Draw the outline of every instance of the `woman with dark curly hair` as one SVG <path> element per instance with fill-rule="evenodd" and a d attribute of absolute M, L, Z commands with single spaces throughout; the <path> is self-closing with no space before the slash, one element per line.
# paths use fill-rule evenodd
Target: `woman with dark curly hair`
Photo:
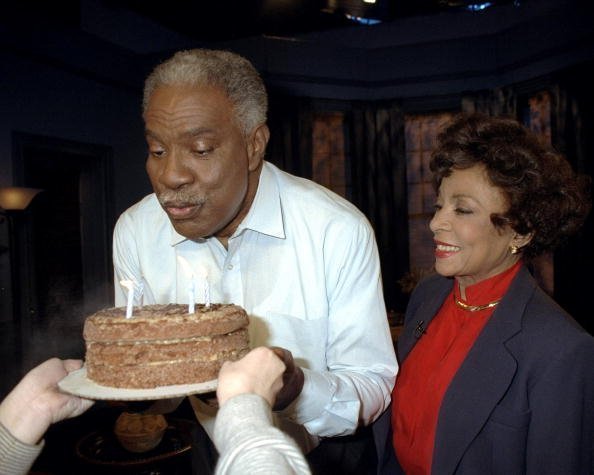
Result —
<path fill-rule="evenodd" d="M 405 317 L 405 327 L 397 343 L 400 368 L 393 394 L 391 435 L 384 464 L 384 473 L 429 474 L 587 474 L 594 470 L 594 340 L 539 287 L 525 266 L 526 260 L 552 250 L 581 226 L 590 208 L 587 180 L 576 175 L 563 157 L 541 144 L 535 135 L 514 120 L 462 114 L 441 134 L 431 162 L 437 196 L 435 214 L 430 224 L 435 244 L 435 269 L 438 274 L 421 281 L 412 294 Z"/>

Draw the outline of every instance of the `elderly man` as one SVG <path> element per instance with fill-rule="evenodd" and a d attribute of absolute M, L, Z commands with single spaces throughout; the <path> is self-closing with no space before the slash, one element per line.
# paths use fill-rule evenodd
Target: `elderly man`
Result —
<path fill-rule="evenodd" d="M 267 96 L 262 80 L 248 60 L 230 52 L 211 50 L 182 51 L 155 68 L 145 82 L 143 110 L 148 148 L 146 167 L 154 192 L 121 214 L 114 233 L 114 253 L 116 305 L 125 305 L 126 290 L 117 284 L 122 280 L 134 280 L 143 289 L 144 303 L 187 302 L 190 278 L 209 287 L 211 301 L 243 305 L 250 316 L 250 337 L 252 346 L 275 346 L 287 365 L 283 388 L 277 397 L 278 425 L 296 438 L 306 453 L 318 444 L 319 438 L 352 434 L 360 424 L 367 425 L 374 421 L 388 406 L 397 368 L 383 301 L 378 255 L 373 232 L 367 220 L 352 204 L 315 183 L 285 173 L 263 159 L 270 133 L 266 124 Z M 197 398 L 191 398 L 193 410 L 209 434 L 214 416 L 213 409 Z M 191 266 L 193 277 L 179 261 L 180 256 Z"/>

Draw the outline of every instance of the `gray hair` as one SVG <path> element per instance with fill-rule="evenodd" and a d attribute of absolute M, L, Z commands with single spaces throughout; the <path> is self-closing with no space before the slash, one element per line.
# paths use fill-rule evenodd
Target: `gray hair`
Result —
<path fill-rule="evenodd" d="M 246 135 L 256 127 L 266 122 L 268 102 L 266 90 L 260 75 L 252 64 L 245 58 L 237 54 L 221 50 L 193 49 L 178 52 L 169 59 L 158 65 L 147 78 L 145 82 L 143 97 L 143 111 L 145 113 L 152 93 L 160 86 L 181 85 L 202 85 L 218 87 L 224 92 L 233 104 L 234 110 L 238 125 Z"/>

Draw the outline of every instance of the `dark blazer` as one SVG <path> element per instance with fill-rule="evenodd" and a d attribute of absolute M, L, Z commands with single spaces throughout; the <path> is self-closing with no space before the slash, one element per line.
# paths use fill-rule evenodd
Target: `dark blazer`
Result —
<path fill-rule="evenodd" d="M 594 474 L 594 338 L 588 334 L 548 296 L 539 287 L 526 269 L 522 267 L 456 374 L 446 392 L 439 412 L 431 474 L 555 474 Z M 413 292 L 406 312 L 404 329 L 398 340 L 398 355 L 401 365 L 419 338 L 420 333 L 415 331 L 422 320 L 426 329 L 452 288 L 453 280 L 436 275 L 423 280 Z M 384 463 L 384 473 L 403 473 L 393 456 L 390 439 L 384 446 L 388 452 L 377 454 Z"/>

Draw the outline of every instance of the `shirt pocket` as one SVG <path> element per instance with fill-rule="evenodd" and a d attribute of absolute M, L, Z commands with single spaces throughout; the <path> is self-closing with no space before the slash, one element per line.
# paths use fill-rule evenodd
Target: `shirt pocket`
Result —
<path fill-rule="evenodd" d="M 283 313 L 271 311 L 266 311 L 262 316 L 250 316 L 250 338 L 252 347 L 261 346 L 277 346 L 290 350 L 299 366 L 311 369 L 326 369 L 325 354 L 327 335 L 327 318 L 323 317 L 310 319 L 304 319 Z"/>

